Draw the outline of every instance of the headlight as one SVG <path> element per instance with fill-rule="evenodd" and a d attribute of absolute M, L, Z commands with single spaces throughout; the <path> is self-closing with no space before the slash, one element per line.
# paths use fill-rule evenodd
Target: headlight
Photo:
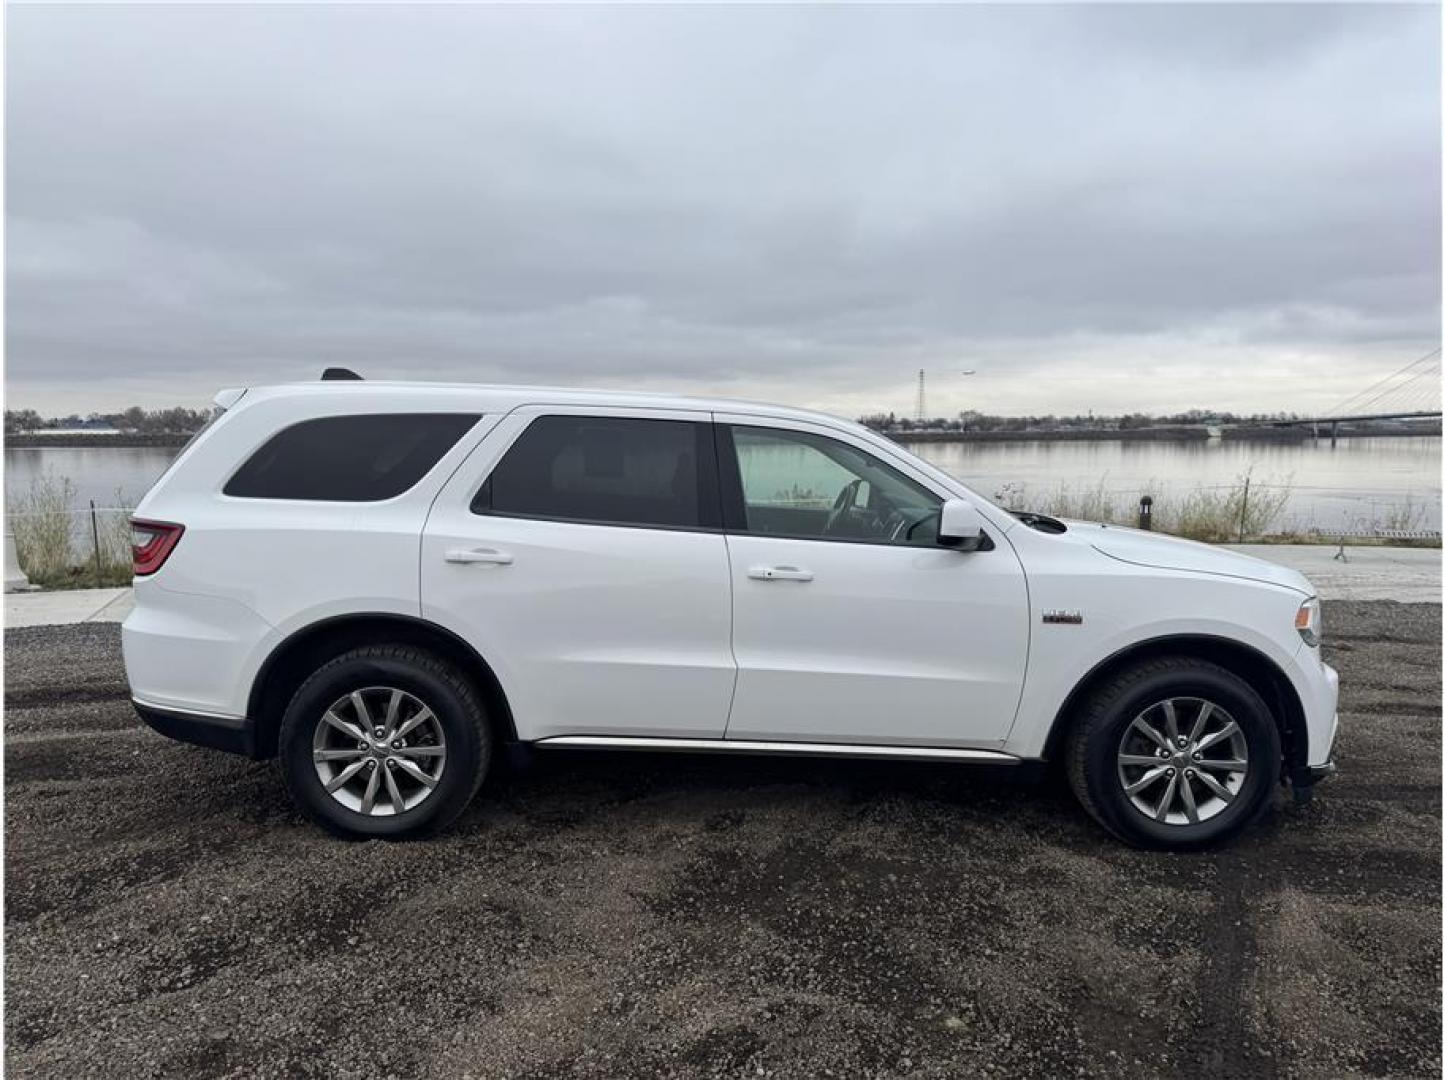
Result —
<path fill-rule="evenodd" d="M 1321 643 L 1322 623 L 1321 602 L 1316 596 L 1305 601 L 1298 609 L 1295 619 L 1295 627 L 1307 646 L 1316 647 Z"/>

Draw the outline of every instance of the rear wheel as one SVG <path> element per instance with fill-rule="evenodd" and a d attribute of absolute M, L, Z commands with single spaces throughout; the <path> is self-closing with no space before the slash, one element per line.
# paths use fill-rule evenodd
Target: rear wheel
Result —
<path fill-rule="evenodd" d="M 1281 750 L 1277 726 L 1265 702 L 1248 683 L 1216 664 L 1177 656 L 1150 661 L 1120 673 L 1093 694 L 1070 732 L 1066 761 L 1071 787 L 1089 813 L 1118 837 L 1141 847 L 1190 848 L 1221 840 L 1252 822 L 1268 803 L 1279 775 Z"/>
<path fill-rule="evenodd" d="M 484 710 L 472 684 L 451 666 L 423 650 L 404 646 L 375 646 L 352 650 L 324 664 L 298 689 L 286 711 L 280 730 L 280 759 L 288 790 L 304 813 L 331 832 L 349 836 L 399 838 L 436 831 L 453 821 L 467 805 L 484 777 L 490 759 L 491 740 Z"/>

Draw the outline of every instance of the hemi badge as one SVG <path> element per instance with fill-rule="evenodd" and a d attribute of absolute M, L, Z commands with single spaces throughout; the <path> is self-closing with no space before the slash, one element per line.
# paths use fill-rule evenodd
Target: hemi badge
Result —
<path fill-rule="evenodd" d="M 1082 612 L 1077 610 L 1045 609 L 1042 613 L 1042 622 L 1046 624 L 1081 624 L 1083 620 Z"/>

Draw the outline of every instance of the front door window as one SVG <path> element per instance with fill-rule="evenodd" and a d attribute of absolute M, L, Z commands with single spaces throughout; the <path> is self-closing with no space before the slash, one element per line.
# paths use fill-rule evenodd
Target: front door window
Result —
<path fill-rule="evenodd" d="M 731 429 L 740 483 L 746 531 L 754 534 L 809 539 L 928 546 L 936 544 L 940 498 L 865 451 L 838 440 L 800 431 L 735 425 Z"/>

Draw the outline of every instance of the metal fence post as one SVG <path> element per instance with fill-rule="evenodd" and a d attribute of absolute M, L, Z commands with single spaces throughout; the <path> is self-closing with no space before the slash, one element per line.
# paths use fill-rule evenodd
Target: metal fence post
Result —
<path fill-rule="evenodd" d="M 90 498 L 89 503 L 93 538 L 95 570 L 95 582 L 98 587 L 101 583 L 102 569 L 101 551 L 99 543 L 97 514 L 94 500 Z"/>
<path fill-rule="evenodd" d="M 1145 494 L 1140 498 L 1138 513 L 1138 528 L 1151 531 L 1153 497 Z"/>
<path fill-rule="evenodd" d="M 1250 482 L 1251 476 L 1246 474 L 1244 480 L 1240 516 L 1238 528 L 1238 542 L 1242 544 L 1244 537 Z"/>

